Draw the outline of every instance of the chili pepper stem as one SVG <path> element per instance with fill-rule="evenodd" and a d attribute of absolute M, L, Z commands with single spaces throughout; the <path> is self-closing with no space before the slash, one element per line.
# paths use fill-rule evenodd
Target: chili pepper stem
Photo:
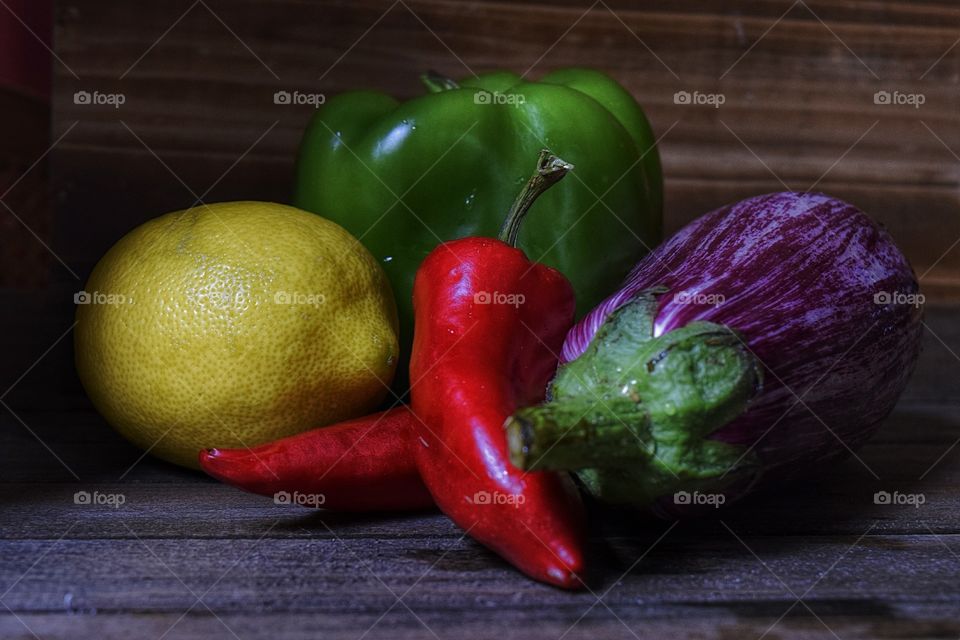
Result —
<path fill-rule="evenodd" d="M 575 167 L 546 149 L 540 151 L 536 171 L 526 184 L 514 202 L 498 234 L 498 239 L 512 246 L 516 246 L 522 221 L 537 198 Z"/>

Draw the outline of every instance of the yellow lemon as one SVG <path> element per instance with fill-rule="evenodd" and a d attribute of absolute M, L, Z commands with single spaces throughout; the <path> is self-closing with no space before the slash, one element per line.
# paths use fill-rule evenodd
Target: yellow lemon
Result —
<path fill-rule="evenodd" d="M 314 214 L 274 203 L 232 202 L 198 207 L 161 216 L 136 228 L 113 246 L 95 267 L 84 292 L 79 293 L 75 333 L 76 366 L 82 382 L 98 411 L 124 436 L 143 449 L 168 461 L 196 468 L 200 448 L 250 446 L 372 411 L 383 400 L 393 377 L 398 353 L 397 312 L 387 278 L 371 254 L 343 228 Z"/>

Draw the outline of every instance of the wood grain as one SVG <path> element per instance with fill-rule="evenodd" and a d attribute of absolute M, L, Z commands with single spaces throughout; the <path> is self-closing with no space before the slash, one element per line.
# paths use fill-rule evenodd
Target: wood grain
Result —
<path fill-rule="evenodd" d="M 129 537 L 125 525 L 137 521 L 143 536 L 180 538 L 187 530 L 192 538 L 243 537 L 249 529 L 281 519 L 285 526 L 270 534 L 276 538 L 325 536 L 324 522 L 336 528 L 337 535 L 375 534 L 458 537 L 456 527 L 430 513 L 400 514 L 388 519 L 328 514 L 274 505 L 270 498 L 244 494 L 217 484 L 203 476 L 148 459 L 137 463 L 141 453 L 128 446 L 78 448 L 51 436 L 34 414 L 21 414 L 34 432 L 81 478 L 76 482 L 51 452 L 29 434 L 16 431 L 17 425 L 2 425 L 17 439 L 4 449 L 5 472 L 0 487 L 0 501 L 8 518 L 0 524 L 1 539 L 55 538 L 72 525 L 71 536 L 79 538 Z M 799 486 L 756 495 L 738 505 L 701 519 L 708 531 L 720 517 L 739 530 L 760 535 L 820 535 L 859 534 L 872 526 L 877 533 L 960 533 L 956 515 L 956 488 L 960 482 L 960 451 L 950 448 L 960 435 L 930 444 L 871 442 L 858 453 L 859 459 L 806 479 Z M 619 526 L 594 529 L 594 536 L 628 535 L 637 521 L 636 514 L 605 511 L 597 508 L 597 523 L 612 521 Z M 117 511 L 106 505 L 91 509 L 74 503 L 76 491 L 123 495 L 124 506 Z M 876 505 L 873 497 L 877 491 L 923 494 L 924 502 L 920 507 Z M 99 418 L 79 432 L 94 442 L 103 441 L 101 434 L 114 435 Z M 898 412 L 884 428 L 909 433 L 909 422 Z M 31 461 L 30 469 L 16 463 L 17 459 Z M 63 429 L 64 415 L 53 417 Z M 91 461 L 88 465 L 75 462 L 81 456 Z M 960 414 L 951 418 L 960 423 Z"/>
<path fill-rule="evenodd" d="M 570 593 L 516 577 L 513 570 L 467 539 L 436 540 L 419 537 L 378 540 L 374 547 L 369 539 L 319 538 L 308 540 L 267 540 L 266 528 L 253 530 L 250 538 L 192 541 L 139 539 L 95 541 L 49 540 L 3 542 L 0 569 L 5 577 L 23 574 L 40 554 L 48 553 L 3 599 L 7 605 L 25 613 L 64 610 L 62 586 L 76 585 L 70 605 L 79 610 L 183 612 L 205 591 L 204 602 L 221 613 L 351 611 L 376 617 L 394 602 L 394 595 L 410 591 L 403 601 L 421 613 L 512 608 L 517 616 L 544 608 L 542 619 L 564 620 L 597 601 L 588 591 Z M 958 546 L 957 536 L 866 536 L 855 545 L 857 537 L 779 538 L 724 535 L 711 540 L 685 535 L 678 526 L 662 537 L 661 542 L 644 554 L 665 531 L 652 531 L 640 539 L 607 541 L 604 547 L 610 577 L 592 584 L 600 593 L 611 587 L 603 602 L 636 620 L 710 606 L 755 612 L 759 616 L 780 613 L 810 586 L 810 606 L 826 615 L 908 611 L 911 603 L 953 603 L 943 610 L 960 613 L 956 580 L 957 561 L 945 547 Z M 884 562 L 895 549 L 903 564 Z M 496 629 L 501 625 L 492 615 L 486 619 Z M 363 615 L 355 623 L 362 631 Z"/>
<path fill-rule="evenodd" d="M 197 474 L 146 457 L 114 433 L 90 408 L 28 409 L 0 416 L 0 585 L 10 589 L 1 600 L 40 637 L 119 637 L 159 635 L 173 627 L 166 637 L 308 637 L 357 638 L 376 623 L 366 637 L 417 638 L 434 637 L 557 638 L 573 625 L 566 637 L 736 638 L 761 636 L 773 624 L 776 638 L 824 637 L 825 624 L 842 638 L 952 637 L 960 632 L 960 531 L 957 501 L 960 409 L 952 399 L 957 362 L 944 345 L 929 340 L 915 376 L 897 409 L 858 457 L 792 488 L 756 495 L 731 508 L 674 526 L 630 511 L 590 508 L 591 588 L 611 610 L 589 593 L 569 594 L 524 579 L 438 513 L 344 515 L 276 505 L 270 499 L 237 491 Z M 925 322 L 948 344 L 960 346 L 960 310 L 932 309 Z M 920 507 L 876 505 L 872 495 L 880 490 L 924 496 Z M 76 505 L 76 491 L 124 496 L 120 507 Z M 31 637 L 17 618 L 0 613 L 1 637 Z M 401 594 L 404 601 L 381 617 Z"/>
<path fill-rule="evenodd" d="M 750 0 L 734 3 L 655 0 L 646 2 L 389 0 L 176 0 L 160 3 L 66 0 L 58 2 L 52 136 L 66 135 L 50 155 L 58 212 L 42 234 L 77 277 L 48 256 L 46 290 L 29 295 L 0 290 L 0 327 L 9 335 L 0 372 L 4 400 L 16 413 L 0 410 L 0 605 L 0 638 L 498 638 L 825 638 L 954 638 L 960 635 L 960 527 L 957 520 L 960 448 L 960 252 L 960 119 L 956 118 L 960 14 L 953 2 Z M 347 516 L 280 506 L 151 459 L 123 441 L 92 411 L 72 371 L 72 297 L 99 256 L 133 225 L 198 200 L 288 199 L 294 151 L 311 110 L 273 104 L 277 89 L 334 93 L 365 86 L 408 98 L 419 93 L 417 75 L 429 67 L 456 76 L 504 66 L 536 76 L 570 64 L 596 66 L 614 75 L 641 101 L 662 141 L 669 231 L 723 203 L 765 191 L 815 188 L 853 201 L 887 226 L 913 262 L 929 300 L 924 355 L 897 409 L 857 458 L 790 489 L 753 496 L 739 505 L 677 527 L 630 512 L 591 508 L 592 593 L 567 594 L 524 579 L 437 513 Z M 121 109 L 74 104 L 79 90 L 123 93 Z M 873 493 L 881 490 L 924 495 L 921 507 L 875 505 Z M 720 108 L 676 104 L 675 91 L 723 94 Z M 876 91 L 923 94 L 921 107 L 874 104 Z M 75 505 L 76 491 L 123 495 L 121 507 Z"/>
<path fill-rule="evenodd" d="M 130 10 L 106 0 L 61 2 L 57 52 L 81 80 L 59 66 L 55 130 L 80 121 L 54 158 L 63 200 L 61 248 L 82 271 L 123 231 L 155 214 L 193 204 L 194 197 L 145 147 L 144 143 L 199 196 L 275 122 L 275 126 L 209 195 L 212 200 L 243 198 L 286 199 L 290 191 L 293 152 L 311 110 L 272 104 L 277 89 L 335 92 L 366 86 L 407 98 L 419 93 L 418 74 L 429 67 L 458 76 L 502 66 L 537 76 L 555 67 L 586 65 L 603 68 L 625 84 L 641 101 L 659 134 L 667 181 L 667 229 L 674 230 L 697 215 L 732 200 L 772 190 L 816 188 L 853 201 L 889 227 L 934 296 L 950 296 L 960 279 L 960 251 L 948 250 L 960 236 L 957 188 L 960 177 L 960 122 L 955 115 L 960 49 L 953 49 L 960 15 L 951 3 L 756 1 L 719 5 L 690 2 L 610 2 L 592 5 L 571 0 L 546 5 L 529 2 L 374 1 L 338 2 L 210 0 L 209 10 L 185 0 Z M 120 110 L 73 105 L 73 91 L 84 88 L 125 93 L 128 101 Z M 674 92 L 723 93 L 721 108 L 674 104 Z M 875 91 L 924 94 L 921 107 L 874 104 Z"/>
<path fill-rule="evenodd" d="M 267 529 L 258 527 L 247 540 L 153 540 L 145 537 L 102 541 L 48 540 L 3 542 L 0 571 L 7 581 L 28 571 L 3 599 L 18 614 L 78 613 L 75 629 L 98 624 L 93 612 L 100 618 L 131 613 L 181 613 L 203 599 L 193 618 L 234 615 L 286 614 L 289 624 L 308 623 L 312 614 L 339 614 L 343 631 L 360 635 L 402 595 L 404 604 L 440 635 L 455 635 L 465 622 L 484 638 L 524 629 L 527 637 L 556 637 L 597 602 L 591 592 L 566 593 L 516 577 L 512 570 L 466 539 L 400 538 L 280 540 L 261 538 Z M 639 540 L 609 540 L 598 550 L 611 577 L 593 582 L 595 594 L 605 593 L 603 603 L 579 632 L 624 633 L 611 611 L 630 626 L 649 632 L 651 622 L 670 627 L 687 637 L 685 618 L 714 625 L 737 621 L 762 630 L 790 609 L 796 618 L 812 621 L 811 611 L 831 625 L 832 618 L 843 617 L 861 623 L 912 620 L 915 630 L 935 621 L 951 632 L 957 632 L 957 560 L 948 549 L 959 543 L 956 536 L 905 536 L 756 538 L 727 532 L 714 538 L 684 535 L 677 527 L 648 552 L 662 532 L 653 531 Z M 801 594 L 811 610 L 789 608 Z M 427 631 L 414 625 L 409 637 L 428 637 Z"/>
<path fill-rule="evenodd" d="M 580 611 L 566 613 L 563 621 L 548 620 L 542 613 L 534 612 L 521 617 L 502 614 L 494 602 L 479 612 L 468 612 L 455 616 L 446 615 L 447 625 L 439 626 L 435 618 L 425 617 L 415 608 L 412 613 L 399 605 L 377 622 L 376 616 L 368 616 L 369 626 L 378 623 L 368 631 L 354 627 L 355 614 L 336 612 L 290 614 L 228 614 L 213 616 L 198 604 L 194 614 L 185 617 L 172 613 L 147 613 L 98 616 L 84 621 L 81 628 L 92 636 L 108 640 L 126 640 L 132 631 L 147 638 L 165 637 L 174 640 L 208 640 L 212 638 L 270 638 L 354 640 L 366 631 L 365 638 L 406 640 L 435 637 L 420 620 L 427 621 L 438 637 L 496 640 L 526 640 L 532 637 L 582 639 L 637 640 L 688 637 L 704 640 L 738 640 L 764 637 L 818 640 L 832 636 L 830 630 L 845 640 L 900 640 L 904 638 L 954 638 L 958 627 L 950 620 L 936 621 L 891 620 L 883 622 L 866 622 L 852 615 L 821 615 L 822 623 L 810 615 L 798 615 L 795 610 L 771 629 L 773 622 L 791 603 L 775 603 L 768 608 L 776 613 L 750 618 L 719 607 L 687 608 L 680 611 L 686 616 L 667 619 L 651 616 L 641 619 L 625 615 L 625 609 L 615 610 L 617 617 L 599 605 L 571 629 Z M 43 638 L 73 638 L 79 625 L 76 613 L 24 614 L 18 620 L 0 617 L 0 634 L 17 639 L 33 640 L 27 627 Z M 506 619 L 514 624 L 491 629 L 490 619 Z M 649 606 L 638 613 L 650 613 Z"/>

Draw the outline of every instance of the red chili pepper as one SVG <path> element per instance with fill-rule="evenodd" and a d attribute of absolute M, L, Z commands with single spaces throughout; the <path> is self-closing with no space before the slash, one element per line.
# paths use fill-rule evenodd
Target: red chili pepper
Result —
<path fill-rule="evenodd" d="M 573 167 L 545 151 L 541 153 L 537 172 L 517 199 L 498 238 L 466 238 L 442 244 L 427 256 L 417 273 L 414 286 L 415 333 L 411 369 L 413 411 L 423 420 L 414 425 L 420 441 L 416 456 L 421 475 L 438 506 L 469 534 L 535 579 L 566 588 L 578 588 L 583 567 L 583 505 L 568 475 L 521 471 L 510 464 L 504 422 L 517 408 L 542 402 L 547 384 L 556 371 L 558 353 L 574 316 L 574 297 L 571 285 L 557 270 L 532 262 L 514 246 L 521 221 L 536 197 Z"/>
<path fill-rule="evenodd" d="M 208 474 L 226 483 L 247 491 L 263 495 L 290 494 L 290 500 L 300 500 L 293 494 L 301 494 L 307 504 L 340 511 L 405 510 L 431 507 L 435 504 L 420 478 L 414 458 L 413 425 L 420 423 L 405 405 L 391 410 L 317 429 L 248 449 L 209 449 L 200 452 L 200 464 Z"/>

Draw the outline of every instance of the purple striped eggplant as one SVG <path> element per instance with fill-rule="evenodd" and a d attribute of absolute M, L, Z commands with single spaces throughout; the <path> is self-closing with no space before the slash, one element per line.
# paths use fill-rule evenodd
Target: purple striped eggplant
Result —
<path fill-rule="evenodd" d="M 604 301 L 569 332 L 547 404 L 518 411 L 506 424 L 513 463 L 524 469 L 575 470 L 589 492 L 608 502 L 634 504 L 680 514 L 692 507 L 730 502 L 761 482 L 788 479 L 846 456 L 864 442 L 893 408 L 914 367 L 920 349 L 922 300 L 913 271 L 886 231 L 852 205 L 824 195 L 787 192 L 759 196 L 715 210 L 695 220 L 635 266 L 621 289 Z"/>

